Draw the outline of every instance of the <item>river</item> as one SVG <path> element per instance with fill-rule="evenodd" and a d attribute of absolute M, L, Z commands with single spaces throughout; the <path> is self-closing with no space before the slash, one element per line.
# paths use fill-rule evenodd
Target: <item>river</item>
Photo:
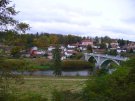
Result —
<path fill-rule="evenodd" d="M 87 70 L 82 70 L 78 71 L 62 71 L 62 76 L 87 76 L 91 73 Z M 26 71 L 22 73 L 25 75 L 34 75 L 37 76 L 35 75 L 40 76 L 53 76 L 54 75 L 52 70 L 48 70 L 46 71 L 36 71 L 30 72 Z M 21 73 L 15 72 L 13 73 L 18 74 L 19 74 Z"/>

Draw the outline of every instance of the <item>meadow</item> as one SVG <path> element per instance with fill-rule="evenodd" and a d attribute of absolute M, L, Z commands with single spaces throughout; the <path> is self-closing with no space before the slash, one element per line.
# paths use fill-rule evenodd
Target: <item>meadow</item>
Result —
<path fill-rule="evenodd" d="M 25 76 L 24 78 L 24 82 L 21 84 L 12 85 L 13 91 L 20 100 L 23 99 L 30 97 L 33 97 L 34 99 L 34 96 L 41 96 L 42 98 L 46 98 L 50 101 L 51 101 L 52 96 L 52 92 L 55 90 L 60 91 L 65 91 L 76 92 L 80 92 L 85 85 L 84 86 L 85 81 L 89 78 L 87 77 L 45 77 Z"/>

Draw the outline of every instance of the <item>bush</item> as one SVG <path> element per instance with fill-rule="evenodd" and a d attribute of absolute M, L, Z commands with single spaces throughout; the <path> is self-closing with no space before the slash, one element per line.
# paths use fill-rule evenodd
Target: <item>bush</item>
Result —
<path fill-rule="evenodd" d="M 7 96 L 6 97 L 1 99 L 0 97 L 1 101 L 48 101 L 47 98 L 41 96 L 41 94 L 28 92 L 29 93 L 22 94 L 24 95 L 11 94 Z"/>
<path fill-rule="evenodd" d="M 69 70 L 79 70 L 92 69 L 93 67 L 93 65 L 89 62 L 84 61 L 80 60 L 65 60 L 67 61 L 63 61 L 62 64 L 62 70 L 66 70 L 64 71 Z"/>
<path fill-rule="evenodd" d="M 108 74 L 100 77 L 96 77 L 87 81 L 86 86 L 83 91 L 83 96 L 85 100 L 86 101 L 134 101 L 135 91 L 135 60 L 130 60 L 121 65 L 124 67 L 119 67 L 116 71 L 109 75 Z"/>
<path fill-rule="evenodd" d="M 50 60 L 43 58 L 35 58 L 28 61 L 37 65 L 44 66 L 49 65 L 51 63 Z"/>
<path fill-rule="evenodd" d="M 15 71 L 19 70 L 22 70 L 27 68 L 28 62 L 24 60 L 16 59 L 7 59 L 5 60 L 5 64 L 7 64 L 11 66 L 9 67 L 13 70 L 17 70 Z"/>
<path fill-rule="evenodd" d="M 50 101 L 83 101 L 81 96 L 79 95 L 82 95 L 76 92 L 74 92 L 74 93 L 69 90 L 64 91 L 60 91 L 54 90 L 52 93 L 52 100 Z"/>
<path fill-rule="evenodd" d="M 30 71 L 43 70 L 47 70 L 51 68 L 52 64 L 49 60 L 42 58 L 39 58 L 35 59 L 5 59 L 5 62 L 7 63 L 4 63 L 10 65 L 10 67 L 12 70 L 24 72 L 22 71 Z"/>
<path fill-rule="evenodd" d="M 83 57 L 83 53 L 77 53 L 75 54 L 70 56 L 69 58 L 72 59 L 81 59 Z"/>
<path fill-rule="evenodd" d="M 22 77 L 17 75 L 12 72 L 12 66 L 13 66 L 11 62 L 7 61 L 4 59 L 0 59 L 0 100 L 3 101 L 16 101 L 11 99 L 13 99 L 16 97 L 12 94 L 14 93 L 13 90 L 12 84 L 18 84 L 16 83 L 22 84 L 23 82 L 24 84 L 23 79 Z"/>
<path fill-rule="evenodd" d="M 17 97 L 16 100 L 17 101 L 48 101 L 47 98 L 41 96 L 41 94 L 29 92 L 25 94 Z"/>

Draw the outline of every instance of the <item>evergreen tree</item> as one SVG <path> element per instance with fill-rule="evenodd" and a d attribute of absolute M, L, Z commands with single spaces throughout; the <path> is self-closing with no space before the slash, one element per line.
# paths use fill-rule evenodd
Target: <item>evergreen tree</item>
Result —
<path fill-rule="evenodd" d="M 62 75 L 61 68 L 61 52 L 59 48 L 59 45 L 58 47 L 57 45 L 53 51 L 53 60 L 54 66 L 54 70 L 53 74 L 56 76 L 61 76 Z"/>
<path fill-rule="evenodd" d="M 133 49 L 131 48 L 129 52 L 130 53 L 134 53 Z"/>
<path fill-rule="evenodd" d="M 89 45 L 87 47 L 87 51 L 91 53 L 93 52 L 92 47 L 93 46 Z"/>

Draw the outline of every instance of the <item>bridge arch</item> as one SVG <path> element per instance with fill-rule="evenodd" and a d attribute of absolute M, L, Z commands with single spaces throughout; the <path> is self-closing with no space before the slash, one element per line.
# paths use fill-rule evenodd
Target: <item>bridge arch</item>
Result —
<path fill-rule="evenodd" d="M 100 67 L 106 62 L 108 61 L 108 64 L 112 62 L 118 65 L 119 65 L 121 64 L 117 61 L 112 59 L 106 59 L 100 63 Z"/>
<path fill-rule="evenodd" d="M 92 56 L 91 55 L 88 59 L 88 62 L 97 63 L 98 61 L 96 57 Z"/>

